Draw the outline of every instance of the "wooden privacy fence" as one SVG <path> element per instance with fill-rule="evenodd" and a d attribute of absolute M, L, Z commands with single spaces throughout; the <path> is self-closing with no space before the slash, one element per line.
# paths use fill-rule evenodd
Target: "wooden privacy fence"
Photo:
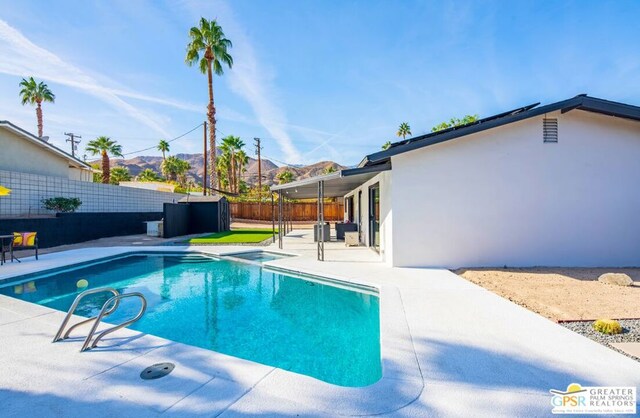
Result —
<path fill-rule="evenodd" d="M 239 202 L 235 203 L 229 203 L 232 219 L 260 220 L 271 221 L 272 217 L 272 208 L 271 203 L 263 203 L 259 209 L 259 203 L 247 202 Z M 286 209 L 290 215 L 292 221 L 317 221 L 317 202 L 297 202 L 295 203 L 286 203 Z M 324 203 L 324 217 L 325 221 L 342 221 L 344 218 L 344 208 L 343 203 L 339 202 Z M 276 201 L 275 208 L 275 216 L 277 222 L 277 216 L 278 206 Z"/>

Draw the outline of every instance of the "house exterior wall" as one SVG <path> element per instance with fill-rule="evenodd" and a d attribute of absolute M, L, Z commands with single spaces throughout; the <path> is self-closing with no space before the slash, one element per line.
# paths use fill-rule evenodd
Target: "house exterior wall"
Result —
<path fill-rule="evenodd" d="M 640 266 L 640 186 L 640 122 L 574 110 L 564 114 L 556 112 L 545 116 L 558 118 L 559 143 L 543 143 L 542 116 L 525 120 L 392 157 L 394 187 L 392 191 L 394 223 L 393 265 L 430 267 L 517 266 Z"/>
<path fill-rule="evenodd" d="M 86 169 L 82 169 L 74 167 L 68 167 L 68 179 L 70 180 L 88 182 L 93 182 L 93 174 L 91 170 Z"/>
<path fill-rule="evenodd" d="M 359 212 L 361 217 L 361 226 L 360 243 L 369 247 L 370 228 L 369 227 L 369 188 L 379 182 L 380 192 L 380 259 L 391 265 L 393 260 L 392 235 L 393 231 L 392 196 L 392 171 L 386 171 L 377 175 L 356 189 L 345 195 L 345 199 L 351 196 L 354 196 L 354 214 L 357 224 Z M 361 208 L 358 207 L 358 193 L 362 191 Z M 345 211 L 345 220 L 348 217 Z"/>
<path fill-rule="evenodd" d="M 0 170 L 10 171 L 65 178 L 73 180 L 86 181 L 93 181 L 90 169 L 84 169 L 69 167 L 69 162 L 65 159 L 42 147 L 41 147 L 6 129 L 0 129 Z"/>

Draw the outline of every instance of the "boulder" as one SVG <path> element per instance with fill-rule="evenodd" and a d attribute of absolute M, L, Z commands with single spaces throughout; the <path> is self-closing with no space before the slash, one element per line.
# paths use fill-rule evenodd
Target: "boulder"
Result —
<path fill-rule="evenodd" d="M 621 273 L 606 273 L 601 275 L 598 279 L 599 282 L 612 285 L 623 286 L 633 286 L 633 281 L 627 274 Z"/>

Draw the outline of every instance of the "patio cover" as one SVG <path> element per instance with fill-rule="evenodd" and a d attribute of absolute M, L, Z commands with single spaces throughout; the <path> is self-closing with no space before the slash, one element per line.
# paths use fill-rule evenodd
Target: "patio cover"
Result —
<path fill-rule="evenodd" d="M 365 167 L 340 170 L 333 173 L 313 177 L 271 187 L 272 192 L 282 192 L 284 197 L 292 199 L 318 199 L 318 184 L 323 181 L 324 187 L 323 197 L 342 197 L 359 186 L 372 178 L 379 173 L 384 171 L 391 170 L 391 162 L 386 162 L 383 164 Z"/>
<path fill-rule="evenodd" d="M 336 172 L 271 187 L 272 192 L 278 193 L 278 233 L 279 249 L 283 248 L 283 237 L 286 233 L 288 223 L 283 220 L 283 202 L 286 198 L 293 199 L 304 199 L 315 198 L 318 202 L 318 260 L 324 261 L 324 197 L 341 197 L 345 195 L 383 171 L 391 170 L 391 162 L 387 161 L 383 163 L 365 167 L 341 170 Z M 275 239 L 275 219 L 272 217 L 272 226 Z M 274 206 L 273 193 L 272 195 L 272 206 Z"/>

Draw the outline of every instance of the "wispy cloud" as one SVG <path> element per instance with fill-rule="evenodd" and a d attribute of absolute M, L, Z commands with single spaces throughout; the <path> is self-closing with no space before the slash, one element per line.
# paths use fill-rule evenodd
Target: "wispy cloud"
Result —
<path fill-rule="evenodd" d="M 92 95 L 109 104 L 123 113 L 142 123 L 165 137 L 171 135 L 160 122 L 143 110 L 125 101 L 123 97 L 141 100 L 193 111 L 202 111 L 202 109 L 189 104 L 154 97 L 127 90 L 109 88 L 81 69 L 65 61 L 55 54 L 33 43 L 20 32 L 5 21 L 0 20 L 0 54 L 3 58 L 0 62 L 0 72 L 22 77 L 27 75 L 68 86 Z"/>
<path fill-rule="evenodd" d="M 301 161 L 301 155 L 295 145 L 288 131 L 289 126 L 284 109 L 277 102 L 277 89 L 274 83 L 273 71 L 266 64 L 259 61 L 250 39 L 245 30 L 237 21 L 231 8 L 223 1 L 216 1 L 215 4 L 196 1 L 186 1 L 181 4 L 187 7 L 199 18 L 204 10 L 210 9 L 218 19 L 223 27 L 226 35 L 233 43 L 232 55 L 234 59 L 233 70 L 227 71 L 231 89 L 246 100 L 251 107 L 259 124 L 276 140 L 285 158 L 289 161 Z"/>

